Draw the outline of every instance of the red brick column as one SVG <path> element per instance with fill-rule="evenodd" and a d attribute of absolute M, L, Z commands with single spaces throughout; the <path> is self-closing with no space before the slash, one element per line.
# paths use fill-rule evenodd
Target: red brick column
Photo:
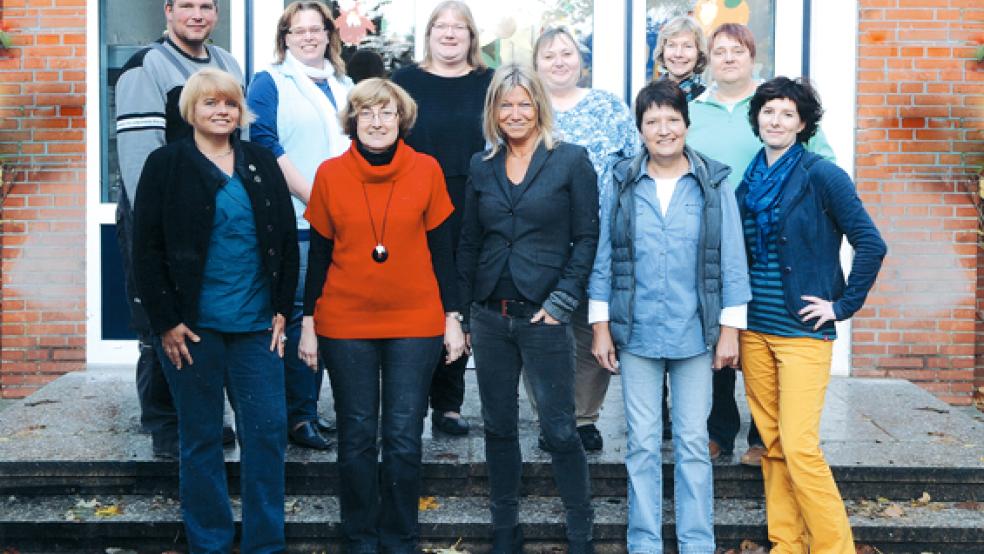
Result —
<path fill-rule="evenodd" d="M 0 20 L 15 43 L 13 48 L 0 51 L 0 158 L 13 179 L 0 208 L 0 261 L 2 265 L 0 283 L 0 397 L 23 397 L 62 373 L 85 367 L 85 112 L 86 94 L 85 0 L 1 0 Z"/>
<path fill-rule="evenodd" d="M 979 0 L 860 0 L 856 178 L 861 195 L 872 212 L 889 245 L 889 256 L 866 307 L 854 321 L 853 375 L 898 377 L 912 380 L 950 403 L 969 404 L 975 377 L 975 349 L 978 300 L 978 259 L 977 174 L 984 161 L 981 138 L 984 125 L 984 68 L 974 60 L 975 48 L 984 40 L 984 9 Z"/>

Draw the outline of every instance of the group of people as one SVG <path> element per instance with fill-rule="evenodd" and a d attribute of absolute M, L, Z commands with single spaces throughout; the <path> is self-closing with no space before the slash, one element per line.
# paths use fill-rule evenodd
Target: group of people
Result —
<path fill-rule="evenodd" d="M 745 462 L 762 464 L 770 538 L 777 552 L 853 553 L 852 535 L 844 507 L 819 445 L 819 424 L 837 322 L 861 309 L 886 250 L 849 177 L 832 162 L 818 125 L 823 108 L 808 82 L 779 77 L 760 84 L 753 79 L 754 38 L 744 25 L 723 24 L 708 38 L 690 17 L 675 18 L 663 27 L 655 57 L 665 73 L 638 92 L 633 111 L 612 93 L 580 87 L 582 58 L 575 37 L 562 28 L 546 30 L 535 43 L 533 65 L 506 64 L 493 71 L 481 63 L 476 22 L 461 0 L 439 2 L 424 27 L 424 59 L 385 78 L 349 79 L 330 11 L 319 1 L 294 1 L 277 22 L 274 65 L 256 75 L 245 94 L 236 60 L 206 41 L 217 19 L 217 0 L 164 0 L 168 34 L 129 61 L 117 84 L 117 131 L 123 182 L 118 221 L 130 300 L 141 348 L 137 379 L 144 426 L 152 436 L 155 455 L 178 457 L 184 527 L 191 552 L 230 552 L 235 535 L 223 458 L 225 400 L 231 404 L 241 456 L 242 553 L 284 552 L 284 458 L 287 443 L 328 450 L 332 425 L 317 416 L 322 374 L 327 369 L 336 411 L 341 531 L 348 553 L 417 552 L 423 423 L 430 407 L 434 431 L 460 436 L 470 431 L 462 414 L 465 362 L 473 355 L 482 409 L 494 553 L 521 553 L 524 541 L 518 506 L 522 464 L 518 437 L 519 385 L 524 380 L 564 506 L 569 553 L 593 552 L 591 490 L 586 451 L 604 448 L 596 423 L 612 374 L 621 374 L 628 437 L 628 551 L 662 552 L 662 441 L 668 429 L 673 445 L 677 544 L 681 552 L 714 552 L 712 458 L 732 450 L 740 424 L 734 399 L 735 369 L 741 367 L 753 420 Z M 837 254 L 844 236 L 856 251 L 846 280 Z"/>

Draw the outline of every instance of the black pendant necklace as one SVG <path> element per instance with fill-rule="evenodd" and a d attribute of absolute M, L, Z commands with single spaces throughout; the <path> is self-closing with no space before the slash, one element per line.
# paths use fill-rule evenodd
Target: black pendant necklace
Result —
<path fill-rule="evenodd" d="M 371 206 L 369 201 L 366 183 L 362 183 L 364 195 L 374 240 L 376 244 L 371 254 L 372 259 L 378 263 L 384 263 L 388 258 L 389 254 L 387 249 L 383 243 L 385 234 L 387 219 L 388 221 L 388 212 L 395 188 L 395 181 L 393 181 L 391 187 L 384 212 L 381 228 L 381 232 L 377 234 L 375 222 L 372 213 Z"/>

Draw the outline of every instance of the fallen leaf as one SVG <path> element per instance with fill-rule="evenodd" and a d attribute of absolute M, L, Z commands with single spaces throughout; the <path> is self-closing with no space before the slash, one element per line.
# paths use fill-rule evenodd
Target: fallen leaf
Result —
<path fill-rule="evenodd" d="M 74 509 L 66 510 L 64 517 L 65 521 L 81 521 L 81 517 Z"/>
<path fill-rule="evenodd" d="M 96 509 L 101 505 L 97 499 L 93 498 L 93 499 L 87 501 L 79 499 L 74 507 L 84 509 Z"/>
<path fill-rule="evenodd" d="M 292 499 L 285 502 L 284 510 L 286 514 L 295 514 L 299 513 L 301 505 L 297 499 Z"/>
<path fill-rule="evenodd" d="M 928 492 L 924 491 L 920 498 L 915 501 L 916 504 L 921 505 L 928 505 L 931 501 L 931 497 Z"/>
<path fill-rule="evenodd" d="M 419 511 L 428 511 L 437 510 L 440 506 L 435 497 L 431 496 L 426 497 L 420 497 L 418 503 L 418 507 Z"/>
<path fill-rule="evenodd" d="M 897 504 L 891 504 L 882 511 L 880 515 L 884 517 L 891 518 L 895 519 L 900 518 L 905 514 L 901 506 Z"/>
<path fill-rule="evenodd" d="M 95 510 L 95 514 L 96 516 L 105 518 L 118 516 L 123 514 L 123 509 L 118 505 L 112 505 L 101 507 Z"/>

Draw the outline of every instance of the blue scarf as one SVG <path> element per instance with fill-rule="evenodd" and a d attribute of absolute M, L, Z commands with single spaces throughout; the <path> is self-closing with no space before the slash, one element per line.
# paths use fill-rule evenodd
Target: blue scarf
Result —
<path fill-rule="evenodd" d="M 702 82 L 700 75 L 692 74 L 691 76 L 676 84 L 685 95 L 688 102 L 692 101 L 706 90 L 706 86 Z M 669 73 L 664 73 L 661 77 L 661 79 L 669 79 Z"/>
<path fill-rule="evenodd" d="M 749 188 L 743 204 L 754 215 L 757 231 L 753 254 L 756 262 L 764 265 L 767 261 L 767 239 L 778 219 L 778 206 L 783 186 L 793 168 L 797 166 L 804 152 L 802 144 L 797 142 L 769 167 L 764 148 L 759 151 L 744 173 L 743 182 Z"/>

